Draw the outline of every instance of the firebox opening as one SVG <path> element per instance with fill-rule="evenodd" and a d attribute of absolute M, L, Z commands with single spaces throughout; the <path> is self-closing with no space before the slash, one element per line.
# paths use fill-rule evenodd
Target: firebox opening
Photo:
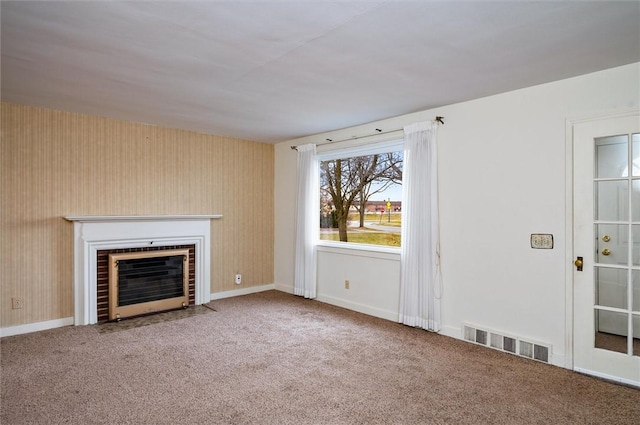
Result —
<path fill-rule="evenodd" d="M 109 254 L 109 320 L 113 320 L 189 306 L 189 249 L 172 249 L 170 250 L 137 252 Z"/>

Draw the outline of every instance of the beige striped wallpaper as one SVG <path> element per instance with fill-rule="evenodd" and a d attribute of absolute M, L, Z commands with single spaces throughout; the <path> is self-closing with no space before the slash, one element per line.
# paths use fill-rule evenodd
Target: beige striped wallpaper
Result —
<path fill-rule="evenodd" d="M 61 217 L 68 215 L 205 214 L 223 214 L 222 220 L 212 220 L 211 291 L 217 292 L 273 283 L 274 146 L 255 142 L 34 107 L 1 103 L 1 249 L 0 326 L 4 327 L 73 316 L 73 225 Z M 12 309 L 12 297 L 24 299 L 24 309 Z M 234 275 L 239 272 L 243 275 L 242 286 L 234 285 Z"/>

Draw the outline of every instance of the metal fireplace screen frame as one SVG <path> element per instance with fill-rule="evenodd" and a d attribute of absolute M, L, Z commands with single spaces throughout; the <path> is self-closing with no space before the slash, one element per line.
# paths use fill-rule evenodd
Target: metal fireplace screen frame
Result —
<path fill-rule="evenodd" d="M 186 307 L 189 305 L 189 249 L 174 249 L 168 250 L 119 253 L 109 254 L 109 320 L 113 320 L 167 310 Z M 142 301 L 138 302 L 131 296 L 125 296 L 125 286 L 133 290 L 139 289 L 142 296 Z M 119 265 L 123 260 L 128 268 L 135 265 L 140 270 L 131 270 L 127 273 L 120 270 Z M 161 259 L 165 264 L 158 267 L 146 260 L 156 258 Z M 177 266 L 179 259 L 169 257 L 182 257 L 180 270 L 176 267 L 172 267 L 171 261 Z M 120 288 L 120 278 L 125 279 L 127 283 Z M 159 289 L 158 293 L 151 287 L 155 284 Z M 181 278 L 181 282 L 174 277 L 169 277 L 173 274 L 177 274 L 177 278 Z M 164 281 L 167 281 L 167 288 L 162 288 Z"/>

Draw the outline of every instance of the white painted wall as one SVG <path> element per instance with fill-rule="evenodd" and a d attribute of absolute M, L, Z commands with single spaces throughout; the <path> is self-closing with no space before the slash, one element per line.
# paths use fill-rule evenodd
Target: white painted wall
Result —
<path fill-rule="evenodd" d="M 446 124 L 439 129 L 439 149 L 442 268 L 445 283 L 442 304 L 443 333 L 460 339 L 462 322 L 553 345 L 553 364 L 565 366 L 566 346 L 566 268 L 571 266 L 564 258 L 572 242 L 566 240 L 565 181 L 565 121 L 569 119 L 627 110 L 640 106 L 640 63 L 617 68 L 480 99 L 278 144 L 275 153 L 275 274 L 276 288 L 289 292 L 293 291 L 296 156 L 290 144 L 323 143 L 326 138 L 339 139 L 374 133 L 376 127 L 388 132 L 414 122 L 433 119 L 437 115 L 444 115 Z M 397 313 L 399 286 L 399 262 L 391 257 L 353 255 L 343 250 L 324 249 L 318 255 L 318 299 L 391 320 Z M 531 250 L 529 239 L 531 233 L 552 233 L 556 246 L 551 250 Z M 350 279 L 352 289 L 344 290 L 344 279 Z"/>
<path fill-rule="evenodd" d="M 400 269 L 400 253 L 373 252 L 362 249 L 350 249 L 322 246 L 318 250 L 318 300 L 382 318 L 395 321 L 398 317 L 400 293 L 399 281 Z M 345 289 L 345 280 L 349 280 L 349 289 Z"/>

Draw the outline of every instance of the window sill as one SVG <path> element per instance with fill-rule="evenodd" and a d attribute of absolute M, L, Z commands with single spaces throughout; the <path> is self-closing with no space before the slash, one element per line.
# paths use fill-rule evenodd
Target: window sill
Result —
<path fill-rule="evenodd" d="M 389 247 L 374 245 L 360 244 L 344 242 L 336 242 L 323 240 L 319 240 L 316 244 L 318 252 L 325 252 L 348 255 L 362 256 L 372 258 L 377 258 L 400 261 L 401 248 L 397 247 Z"/>

